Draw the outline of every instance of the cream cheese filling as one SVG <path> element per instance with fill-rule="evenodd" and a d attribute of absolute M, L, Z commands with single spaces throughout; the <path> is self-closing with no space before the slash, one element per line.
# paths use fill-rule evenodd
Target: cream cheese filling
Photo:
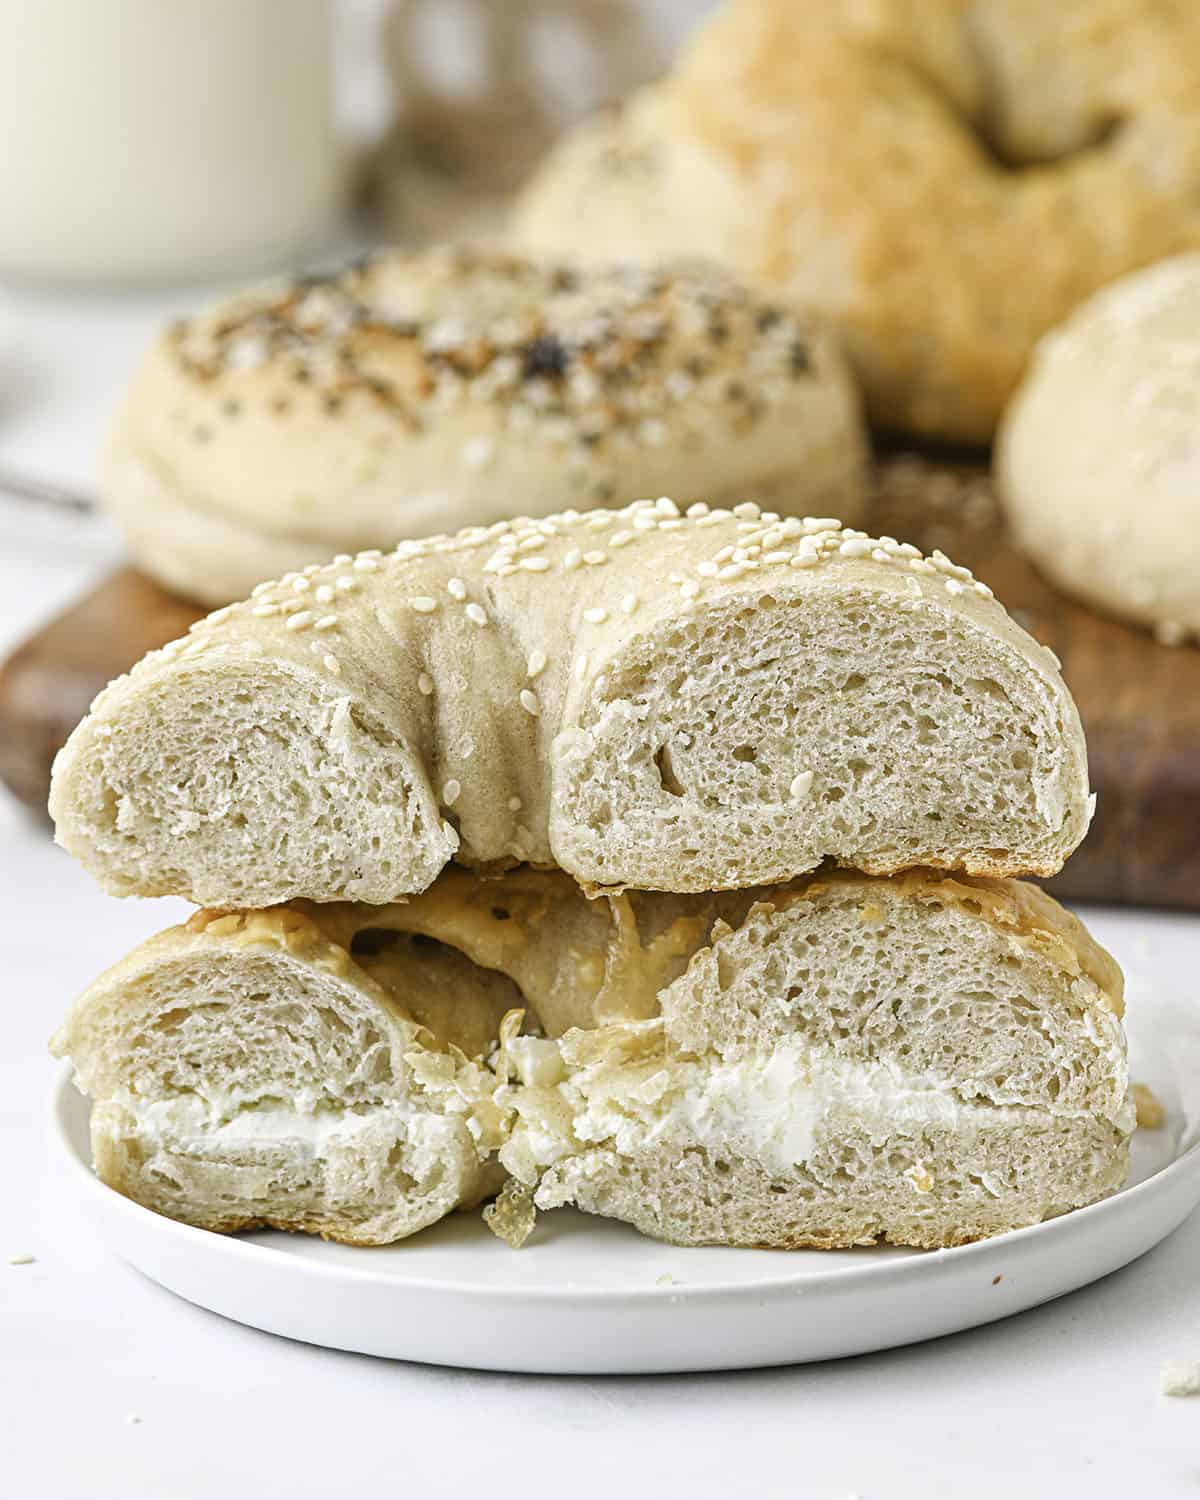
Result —
<path fill-rule="evenodd" d="M 505 1091 L 516 1119 L 500 1160 L 514 1175 L 528 1182 L 564 1157 L 598 1145 L 627 1156 L 664 1142 L 747 1154 L 778 1175 L 808 1161 L 826 1135 L 852 1121 L 885 1138 L 894 1132 L 933 1124 L 949 1131 L 967 1131 L 982 1123 L 1015 1123 L 1027 1120 L 1030 1104 L 999 1105 L 964 1099 L 947 1080 L 906 1072 L 891 1062 L 866 1063 L 832 1056 L 797 1040 L 727 1058 L 669 1056 L 664 1048 L 660 1021 L 620 1027 L 620 1040 L 607 1048 L 594 1042 L 585 1058 L 560 1060 L 556 1077 L 543 1042 L 528 1060 L 513 1050 L 521 1086 Z M 1047 1103 L 1047 1112 L 1062 1116 L 1091 1113 L 1055 1109 Z"/>
<path fill-rule="evenodd" d="M 127 1103 L 142 1135 L 178 1150 L 260 1147 L 276 1145 L 305 1147 L 314 1157 L 328 1156 L 330 1149 L 385 1125 L 415 1142 L 443 1134 L 445 1122 L 429 1114 L 392 1103 L 373 1105 L 359 1112 L 348 1109 L 328 1108 L 307 1111 L 275 1101 L 251 1104 L 215 1093 L 210 1099 L 192 1094 L 157 1100 L 129 1099 Z"/>

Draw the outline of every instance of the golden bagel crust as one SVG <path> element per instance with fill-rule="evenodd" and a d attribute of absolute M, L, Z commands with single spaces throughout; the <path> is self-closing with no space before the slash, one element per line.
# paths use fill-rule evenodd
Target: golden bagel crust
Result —
<path fill-rule="evenodd" d="M 731 0 L 699 34 L 673 74 L 616 120 L 586 127 L 555 152 L 518 207 L 514 240 L 538 251 L 604 260 L 692 253 L 698 245 L 757 285 L 831 315 L 863 381 L 874 423 L 940 438 L 987 441 L 1037 339 L 1100 285 L 1132 269 L 1200 242 L 1200 10 L 1186 0 L 864 0 L 798 5 L 786 0 Z"/>

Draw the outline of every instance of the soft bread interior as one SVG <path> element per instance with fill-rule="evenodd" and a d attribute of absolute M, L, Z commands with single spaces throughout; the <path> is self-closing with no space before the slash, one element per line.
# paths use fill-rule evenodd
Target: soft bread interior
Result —
<path fill-rule="evenodd" d="M 105 886 L 119 896 L 188 893 L 194 900 L 225 906 L 258 906 L 266 870 L 272 889 L 285 895 L 314 887 L 353 899 L 386 901 L 400 890 L 427 886 L 453 851 L 457 840 L 440 816 L 412 750 L 384 725 L 379 713 L 311 674 L 251 658 L 241 662 L 223 656 L 219 673 L 198 664 L 173 679 L 148 682 L 74 764 L 70 785 L 52 791 L 51 812 L 58 817 L 67 798 L 88 830 L 78 851 L 89 864 L 103 868 Z"/>
<path fill-rule="evenodd" d="M 1050 899 L 1011 883 L 949 882 L 921 874 L 897 879 L 834 878 L 764 900 L 736 930 L 725 927 L 662 994 L 662 1018 L 570 1033 L 560 1042 L 518 1039 L 508 1049 L 514 1081 L 507 1095 L 518 1121 L 499 1158 L 546 1209 L 564 1203 L 627 1220 L 645 1232 L 680 1244 L 849 1245 L 881 1239 L 918 1246 L 953 1244 L 1029 1224 L 1104 1196 L 1124 1180 L 1130 1129 L 1119 970 Z"/>
<path fill-rule="evenodd" d="M 642 635 L 612 654 L 578 717 L 578 729 L 557 744 L 550 833 L 560 864 L 600 883 L 613 878 L 645 887 L 700 890 L 789 879 L 829 858 L 857 869 L 884 874 L 921 864 L 978 873 L 1053 872 L 1061 864 L 1064 836 L 1077 841 L 1086 823 L 1077 795 L 1081 767 L 1067 753 L 1061 700 L 996 634 L 913 595 L 844 587 L 790 597 L 786 588 L 714 604 Z"/>
<path fill-rule="evenodd" d="M 266 1225 L 317 1233 L 349 1243 L 376 1244 L 400 1239 L 496 1189 L 499 1179 L 487 1160 L 487 1101 L 495 1081 L 465 1053 L 490 1047 L 516 991 L 508 980 L 477 983 L 462 1007 L 453 996 L 470 966 L 461 956 L 390 945 L 356 963 L 298 912 L 274 911 L 244 915 L 203 914 L 140 949 L 86 992 L 53 1042 L 56 1053 L 71 1056 L 81 1088 L 93 1098 L 92 1141 L 97 1172 L 113 1187 L 158 1212 L 212 1229 L 230 1231 Z M 413 1066 L 434 1057 L 456 1089 L 427 1093 Z"/>

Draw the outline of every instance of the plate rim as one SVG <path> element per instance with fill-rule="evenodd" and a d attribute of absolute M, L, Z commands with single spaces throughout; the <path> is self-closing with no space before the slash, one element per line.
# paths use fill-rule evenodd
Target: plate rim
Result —
<path fill-rule="evenodd" d="M 503 1298 L 542 1304 L 561 1302 L 668 1302 L 719 1303 L 751 1294 L 772 1295 L 818 1291 L 826 1296 L 883 1282 L 917 1282 L 950 1267 L 963 1268 L 1003 1246 L 1019 1254 L 1045 1236 L 1079 1232 L 1113 1214 L 1129 1211 L 1129 1200 L 1161 1192 L 1200 1166 L 1200 1137 L 1149 1176 L 1102 1199 L 1053 1218 L 959 1246 L 929 1249 L 883 1261 L 745 1280 L 614 1287 L 556 1285 L 498 1286 L 494 1283 L 463 1281 L 302 1258 L 274 1246 L 200 1228 L 154 1212 L 103 1183 L 75 1147 L 66 1115 L 71 1108 L 92 1109 L 91 1100 L 75 1087 L 73 1066 L 65 1061 L 56 1071 L 48 1108 L 50 1133 L 59 1159 L 105 1212 L 129 1212 L 132 1221 L 166 1237 L 197 1248 L 204 1254 L 262 1265 L 264 1255 L 288 1265 L 292 1272 L 398 1290 L 435 1292 L 473 1300 Z M 677 1252 L 688 1248 L 660 1242 L 665 1251 Z M 360 1247 L 367 1256 L 371 1247 Z"/>

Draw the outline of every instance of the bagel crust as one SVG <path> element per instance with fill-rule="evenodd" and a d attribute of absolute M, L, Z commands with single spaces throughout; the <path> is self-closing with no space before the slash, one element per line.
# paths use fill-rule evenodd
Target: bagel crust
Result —
<path fill-rule="evenodd" d="M 1053 873 L 1083 836 L 1090 818 L 1085 748 L 1077 713 L 1051 654 L 1020 629 L 968 570 L 891 538 L 873 539 L 825 518 L 781 518 L 748 502 L 731 510 L 660 499 L 628 507 L 507 522 L 361 554 L 259 586 L 248 601 L 220 609 L 103 691 L 56 761 L 50 802 L 59 840 L 113 893 L 178 894 L 211 906 L 262 906 L 297 897 L 385 902 L 426 888 L 450 859 L 478 867 L 552 863 L 591 885 L 681 891 L 735 889 L 794 877 L 828 859 L 879 874 L 920 864 L 986 874 Z"/>
<path fill-rule="evenodd" d="M 621 115 L 584 126 L 554 151 L 518 206 L 512 240 L 536 251 L 605 261 L 620 257 L 650 261 L 700 245 L 751 283 L 830 315 L 862 380 L 874 424 L 939 438 L 987 441 L 1038 338 L 1101 285 L 1141 265 L 1200 243 L 1200 8 L 1184 0 L 1150 6 L 1139 0 L 833 0 L 732 0 L 703 28 L 668 80 L 636 99 Z"/>
<path fill-rule="evenodd" d="M 1000 429 L 996 457 L 997 482 L 1015 538 L 1041 571 L 1064 591 L 1101 610 L 1152 628 L 1166 645 L 1200 638 L 1200 407 L 1200 253 L 1174 258 L 1129 276 L 1098 293 L 1042 342 Z"/>
<path fill-rule="evenodd" d="M 496 253 L 438 250 L 416 255 L 385 251 L 337 275 L 266 286 L 171 327 L 151 350 L 115 422 L 103 463 L 102 496 L 142 567 L 170 588 L 215 605 L 240 597 L 260 581 L 345 551 L 393 545 L 403 537 L 500 520 L 512 495 L 533 516 L 569 505 L 621 504 L 668 488 L 683 499 L 748 500 L 858 519 L 865 499 L 866 445 L 855 388 L 832 336 L 813 319 L 737 287 L 720 271 L 569 270 Z"/>

